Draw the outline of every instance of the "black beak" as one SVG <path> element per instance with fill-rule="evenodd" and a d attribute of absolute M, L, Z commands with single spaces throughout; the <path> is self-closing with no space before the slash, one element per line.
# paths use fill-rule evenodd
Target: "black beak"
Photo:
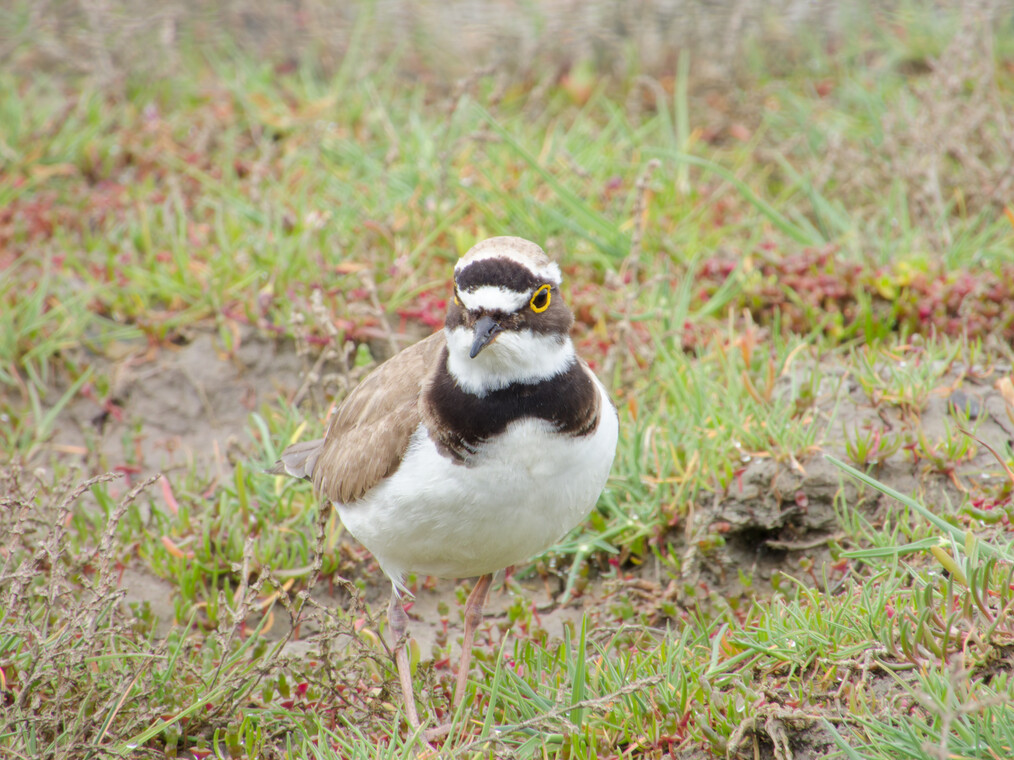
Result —
<path fill-rule="evenodd" d="M 474 340 L 470 352 L 470 358 L 475 358 L 502 330 L 501 326 L 493 319 L 487 315 L 483 315 L 477 321 L 474 327 Z"/>

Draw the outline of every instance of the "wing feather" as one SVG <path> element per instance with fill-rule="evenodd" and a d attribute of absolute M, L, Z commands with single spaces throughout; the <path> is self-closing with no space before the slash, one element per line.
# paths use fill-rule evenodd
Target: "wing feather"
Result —
<path fill-rule="evenodd" d="M 356 501 L 383 479 L 394 473 L 400 464 L 411 438 L 421 421 L 420 398 L 423 383 L 446 344 L 442 330 L 400 352 L 373 371 L 352 391 L 335 412 L 324 439 L 294 444 L 289 447 L 272 470 L 311 480 L 318 495 L 333 502 L 346 504 Z"/>

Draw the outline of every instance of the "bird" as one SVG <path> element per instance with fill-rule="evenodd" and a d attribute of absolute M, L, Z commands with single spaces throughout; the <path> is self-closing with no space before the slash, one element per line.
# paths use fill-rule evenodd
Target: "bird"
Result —
<path fill-rule="evenodd" d="M 495 573 L 541 554 L 587 517 L 604 489 L 615 454 L 619 428 L 617 412 L 604 386 L 576 352 L 570 334 L 574 317 L 560 294 L 561 271 L 538 244 L 522 238 L 503 236 L 480 241 L 456 262 L 444 328 L 397 353 L 368 374 L 334 411 L 323 438 L 289 445 L 271 471 L 311 481 L 320 500 L 334 505 L 346 530 L 370 551 L 392 584 L 388 615 L 407 722 L 420 729 L 406 647 L 408 617 L 401 600 L 411 594 L 404 584 L 408 573 L 446 578 L 479 578 L 465 603 L 463 643 L 452 704 L 457 708 L 465 691 L 473 641 Z"/>

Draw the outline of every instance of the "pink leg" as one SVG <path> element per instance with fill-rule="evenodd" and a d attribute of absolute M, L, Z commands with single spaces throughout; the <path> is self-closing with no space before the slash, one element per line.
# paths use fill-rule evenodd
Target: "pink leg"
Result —
<path fill-rule="evenodd" d="M 414 699 L 414 693 L 409 662 L 406 650 L 407 628 L 408 618 L 397 591 L 393 591 L 388 610 L 389 622 L 394 639 L 395 660 L 399 675 L 407 719 L 413 729 L 419 728 L 420 724 Z"/>
<path fill-rule="evenodd" d="M 463 697 L 467 680 L 471 656 L 471 651 L 476 630 L 483 619 L 483 608 L 487 599 L 493 578 L 492 574 L 487 574 L 480 577 L 468 598 L 466 602 L 464 613 L 464 636 L 462 644 L 462 650 L 453 703 L 455 707 L 460 704 Z"/>

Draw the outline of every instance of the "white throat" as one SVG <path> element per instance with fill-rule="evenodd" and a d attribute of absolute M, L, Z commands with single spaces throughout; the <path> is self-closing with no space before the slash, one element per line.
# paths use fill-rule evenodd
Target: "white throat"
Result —
<path fill-rule="evenodd" d="M 445 329 L 448 351 L 447 369 L 460 387 L 467 392 L 480 397 L 515 383 L 533 384 L 553 377 L 567 370 L 577 358 L 570 337 L 556 334 L 544 335 L 529 330 L 507 331 L 498 335 L 494 342 L 485 347 L 474 359 L 468 356 L 473 342 L 473 333 L 462 325 L 453 329 Z"/>

